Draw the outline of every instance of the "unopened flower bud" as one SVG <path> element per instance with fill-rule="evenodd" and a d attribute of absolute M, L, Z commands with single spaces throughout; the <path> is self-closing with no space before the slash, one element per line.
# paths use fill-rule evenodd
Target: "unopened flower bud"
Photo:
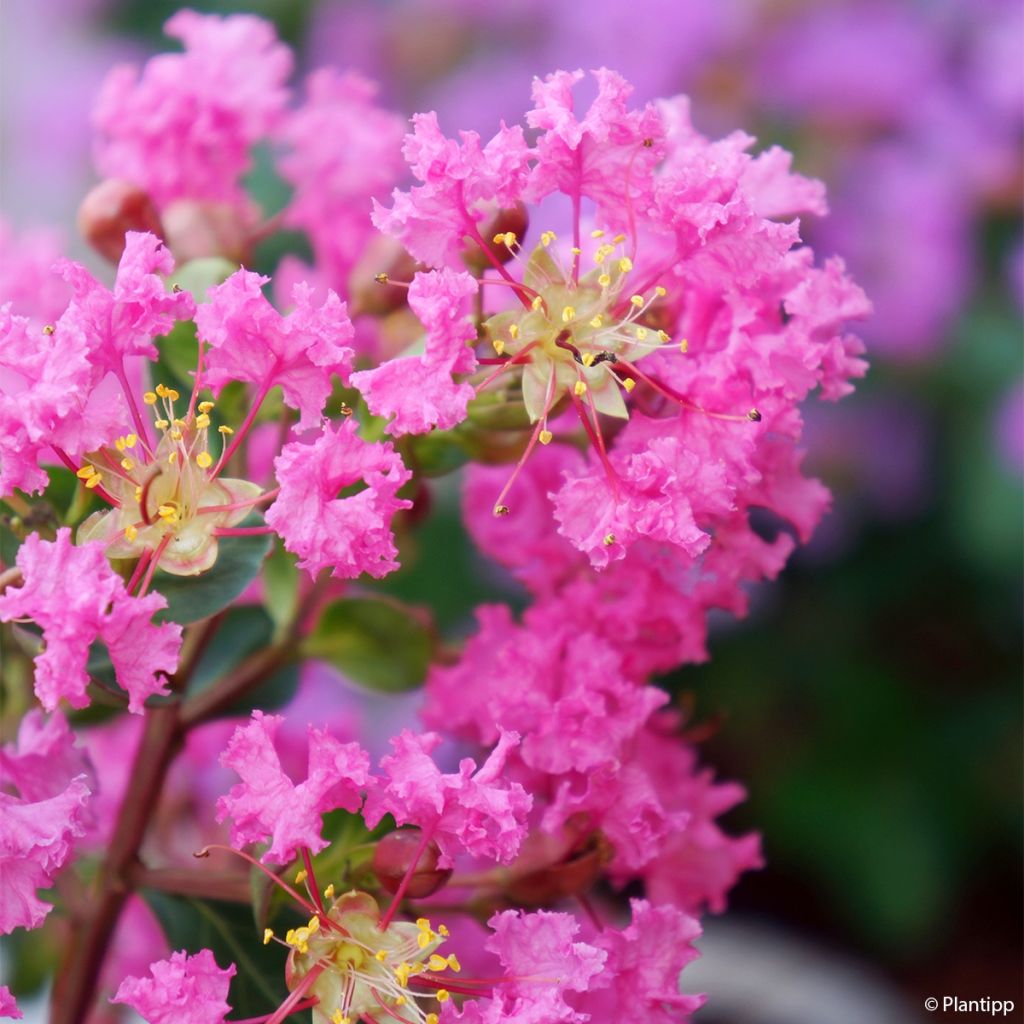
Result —
<path fill-rule="evenodd" d="M 374 852 L 373 867 L 383 888 L 392 894 L 396 892 L 410 867 L 422 840 L 422 834 L 418 828 L 396 830 L 382 838 L 377 844 Z M 406 891 L 407 897 L 415 899 L 424 898 L 436 892 L 446 884 L 452 873 L 452 869 L 439 869 L 437 865 L 440 855 L 440 849 L 432 839 L 421 854 Z"/>
<path fill-rule="evenodd" d="M 86 195 L 79 207 L 77 218 L 78 228 L 85 240 L 108 261 L 115 264 L 119 263 L 125 244 L 125 232 L 130 231 L 151 232 L 159 237 L 163 235 L 160 218 L 147 193 L 134 184 L 118 179 L 107 179 L 96 186 Z"/>
<path fill-rule="evenodd" d="M 381 235 L 368 245 L 365 252 L 354 268 L 349 278 L 349 292 L 352 297 L 353 310 L 373 316 L 385 316 L 407 306 L 408 287 L 417 269 L 417 263 L 396 240 Z"/>
<path fill-rule="evenodd" d="M 488 250 L 499 263 L 507 263 L 521 247 L 529 224 L 528 212 L 524 204 L 518 203 L 513 207 L 501 209 L 488 221 L 483 222 L 480 228 L 481 235 Z M 464 256 L 466 263 L 473 269 L 482 271 L 493 264 L 476 243 L 468 247 Z"/>
<path fill-rule="evenodd" d="M 237 209 L 228 204 L 182 199 L 169 204 L 163 213 L 164 237 L 178 264 L 197 259 L 211 257 L 222 257 L 237 263 L 245 261 L 249 232 Z"/>

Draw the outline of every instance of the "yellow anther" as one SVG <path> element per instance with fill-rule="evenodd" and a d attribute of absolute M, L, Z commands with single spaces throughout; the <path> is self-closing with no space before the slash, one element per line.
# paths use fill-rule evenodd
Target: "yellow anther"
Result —
<path fill-rule="evenodd" d="M 178 453 L 175 451 L 168 454 L 168 462 L 174 464 L 177 460 Z"/>
<path fill-rule="evenodd" d="M 659 339 L 662 343 L 666 343 L 670 341 L 670 336 L 666 331 L 662 330 L 658 330 L 657 334 Z"/>
<path fill-rule="evenodd" d="M 98 472 L 85 481 L 85 488 L 92 489 L 99 485 L 102 479 L 102 475 Z"/>
<path fill-rule="evenodd" d="M 517 243 L 517 237 L 516 232 L 508 231 L 506 232 L 496 234 L 493 238 L 494 244 L 504 244 L 506 247 L 511 248 Z"/>
<path fill-rule="evenodd" d="M 441 1003 L 447 1002 L 450 998 L 450 993 L 445 989 L 438 989 L 435 994 L 435 998 Z"/>
<path fill-rule="evenodd" d="M 632 305 L 638 308 L 644 306 L 644 298 L 639 295 L 635 294 L 630 297 L 630 301 Z"/>
<path fill-rule="evenodd" d="M 180 429 L 184 429 L 187 425 L 185 420 L 176 417 L 173 421 L 173 424 Z"/>
<path fill-rule="evenodd" d="M 450 969 L 455 973 L 459 973 L 461 970 L 461 965 L 456 955 L 451 953 L 447 958 L 447 963 Z"/>
<path fill-rule="evenodd" d="M 567 323 L 573 320 L 576 314 L 575 308 L 567 304 L 562 310 L 561 317 L 563 323 Z"/>
<path fill-rule="evenodd" d="M 377 951 L 374 955 L 376 960 L 382 963 L 386 961 L 388 957 L 388 952 L 383 949 Z"/>
<path fill-rule="evenodd" d="M 86 464 L 76 471 L 76 476 L 80 479 L 87 480 L 95 476 L 97 472 L 94 467 L 88 464 Z"/>
<path fill-rule="evenodd" d="M 437 934 L 443 937 L 448 937 L 450 933 L 445 925 L 441 924 L 437 930 Z"/>
<path fill-rule="evenodd" d="M 578 380 L 574 385 L 574 392 L 576 396 L 581 397 L 587 392 L 587 385 L 583 380 Z"/>
<path fill-rule="evenodd" d="M 343 1015 L 340 1008 L 334 1011 L 330 1019 L 332 1024 L 348 1024 L 349 1018 Z"/>
<path fill-rule="evenodd" d="M 638 327 L 635 331 L 635 336 L 639 341 L 643 341 L 647 338 L 648 334 L 648 330 L 642 327 Z"/>
<path fill-rule="evenodd" d="M 140 501 L 142 494 L 142 486 L 136 486 L 134 494 L 135 501 Z"/>
<path fill-rule="evenodd" d="M 636 385 L 635 379 L 629 378 L 624 378 L 622 381 L 622 385 L 627 392 L 632 392 Z"/>
<path fill-rule="evenodd" d="M 234 433 L 234 429 L 224 425 L 218 426 L 218 431 L 223 435 L 228 436 Z"/>
<path fill-rule="evenodd" d="M 130 542 L 134 542 L 138 534 L 137 528 L 134 525 L 130 524 L 124 530 L 124 537 Z"/>
<path fill-rule="evenodd" d="M 617 245 L 625 241 L 627 236 L 621 232 L 613 238 L 613 242 Z"/>
<path fill-rule="evenodd" d="M 133 469 L 135 465 L 134 461 L 130 458 L 126 457 L 120 461 L 120 465 L 124 470 L 129 472 Z"/>
<path fill-rule="evenodd" d="M 196 429 L 204 429 L 209 427 L 211 422 L 209 415 L 202 413 L 196 419 Z"/>
<path fill-rule="evenodd" d="M 542 244 L 545 248 L 550 246 L 553 241 L 556 240 L 557 236 L 553 231 L 546 231 L 541 234 L 541 240 Z"/>
<path fill-rule="evenodd" d="M 161 518 L 170 523 L 176 522 L 179 518 L 177 508 L 171 504 L 163 504 L 158 507 L 158 514 Z"/>
<path fill-rule="evenodd" d="M 437 1014 L 433 1013 L 427 1013 L 424 1019 L 424 1024 L 439 1024 L 439 1018 Z"/>
<path fill-rule="evenodd" d="M 143 400 L 146 405 L 155 405 L 157 401 L 157 394 L 152 391 L 146 391 L 143 396 Z"/>
<path fill-rule="evenodd" d="M 324 901 L 332 901 L 335 896 L 335 888 L 333 883 L 331 883 L 324 889 Z"/>
<path fill-rule="evenodd" d="M 201 451 L 196 457 L 196 462 L 199 467 L 204 469 L 208 468 L 212 465 L 213 461 L 212 457 L 208 451 Z"/>
<path fill-rule="evenodd" d="M 590 326 L 596 328 L 600 328 L 603 324 L 603 316 L 600 314 L 596 314 L 589 322 Z"/>
<path fill-rule="evenodd" d="M 533 311 L 537 311 L 541 309 L 543 305 L 543 300 L 541 296 L 537 295 L 531 302 L 531 308 Z"/>
<path fill-rule="evenodd" d="M 615 544 L 615 538 L 614 534 L 610 533 L 603 538 L 603 544 L 606 546 L 611 546 Z"/>
<path fill-rule="evenodd" d="M 118 437 L 114 443 L 115 447 L 118 451 L 124 453 L 126 446 L 124 437 Z"/>
<path fill-rule="evenodd" d="M 273 930 L 269 928 L 265 928 L 263 935 L 263 944 L 268 945 L 274 936 Z"/>
<path fill-rule="evenodd" d="M 168 420 L 161 418 L 154 421 L 156 427 L 160 430 L 165 430 L 170 424 Z"/>
<path fill-rule="evenodd" d="M 170 433 L 171 438 L 175 441 L 179 441 L 183 439 L 183 434 L 181 430 L 175 427 Z"/>
<path fill-rule="evenodd" d="M 592 353 L 588 352 L 582 355 L 581 358 L 582 364 L 587 367 L 591 367 L 593 364 L 596 356 Z"/>
<path fill-rule="evenodd" d="M 51 336 L 54 334 L 56 329 L 54 325 L 48 324 L 43 327 L 43 331 L 44 335 Z"/>
<path fill-rule="evenodd" d="M 494 506 L 493 513 L 494 517 L 504 517 L 510 514 L 510 510 L 509 506 L 502 504 L 498 504 Z"/>
<path fill-rule="evenodd" d="M 394 972 L 399 985 L 402 987 L 406 987 L 408 983 L 408 979 L 412 970 L 411 965 L 403 961 L 394 968 Z"/>
<path fill-rule="evenodd" d="M 519 325 L 514 323 L 509 326 L 509 334 L 511 339 L 515 340 L 518 336 L 519 332 Z"/>
<path fill-rule="evenodd" d="M 664 287 L 659 285 L 655 289 L 655 293 L 657 297 L 661 298 L 667 296 L 667 291 Z"/>
<path fill-rule="evenodd" d="M 297 873 L 295 877 L 295 884 L 302 884 L 306 880 L 308 876 L 308 872 L 304 869 L 300 869 Z"/>
<path fill-rule="evenodd" d="M 427 931 L 421 931 L 417 937 L 418 946 L 422 949 L 426 948 L 431 943 L 433 936 L 431 932 Z"/>
<path fill-rule="evenodd" d="M 133 433 L 129 433 L 124 439 L 126 448 L 130 449 L 136 446 L 138 440 L 137 436 Z"/>
<path fill-rule="evenodd" d="M 203 401 L 198 404 L 198 409 L 200 413 L 209 413 L 214 407 L 214 402 L 210 401 Z"/>
<path fill-rule="evenodd" d="M 307 928 L 310 934 L 316 933 L 320 928 L 320 920 L 318 916 L 312 916 L 307 923 Z"/>
<path fill-rule="evenodd" d="M 591 232 L 591 238 L 597 239 L 603 237 L 605 234 L 604 230 L 596 229 Z"/>
<path fill-rule="evenodd" d="M 422 917 L 416 920 L 416 925 L 419 930 L 429 932 L 431 929 L 431 923 L 429 919 Z"/>
<path fill-rule="evenodd" d="M 570 250 L 575 256 L 581 255 L 582 251 L 579 247 L 574 247 Z"/>
<path fill-rule="evenodd" d="M 618 268 L 623 273 L 627 273 L 633 269 L 633 263 L 629 257 L 621 257 L 618 262 Z"/>
<path fill-rule="evenodd" d="M 428 964 L 428 969 L 431 971 L 437 972 L 446 970 L 448 966 L 447 959 L 435 953 L 430 956 Z"/>
<path fill-rule="evenodd" d="M 505 349 L 505 343 L 503 339 L 497 338 L 492 341 L 492 346 L 497 355 L 502 355 Z"/>
<path fill-rule="evenodd" d="M 156 394 L 160 397 L 167 397 L 168 393 L 167 387 L 163 383 L 158 383 L 155 388 Z"/>
<path fill-rule="evenodd" d="M 285 942 L 290 945 L 294 944 L 295 936 L 295 929 L 289 929 L 286 933 Z"/>
<path fill-rule="evenodd" d="M 421 961 L 415 961 L 412 965 L 412 971 L 414 975 L 422 973 L 426 970 L 426 965 Z"/>
<path fill-rule="evenodd" d="M 549 445 L 553 439 L 553 433 L 549 430 L 545 429 L 540 431 L 538 438 L 539 442 L 543 445 Z"/>
<path fill-rule="evenodd" d="M 611 277 L 607 273 L 601 274 L 598 278 L 598 282 L 603 289 L 609 286 L 611 282 Z"/>
<path fill-rule="evenodd" d="M 688 339 L 684 338 L 680 343 L 680 352 L 684 354 L 688 352 L 689 346 Z"/>
<path fill-rule="evenodd" d="M 172 402 L 177 401 L 180 397 L 180 393 L 176 390 L 171 388 L 167 388 L 165 396 Z"/>
<path fill-rule="evenodd" d="M 394 1001 L 396 1006 L 401 1006 L 407 1004 L 407 998 L 403 995 L 398 995 Z"/>
<path fill-rule="evenodd" d="M 389 275 L 385 272 L 379 272 L 374 275 L 374 281 L 379 284 L 384 285 L 389 284 Z"/>

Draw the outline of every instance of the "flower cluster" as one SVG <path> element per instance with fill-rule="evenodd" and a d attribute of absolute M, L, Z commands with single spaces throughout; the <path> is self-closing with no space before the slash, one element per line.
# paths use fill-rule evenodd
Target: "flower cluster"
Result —
<path fill-rule="evenodd" d="M 757 835 L 730 836 L 717 820 L 745 795 L 700 764 L 691 724 L 652 677 L 704 657 L 708 611 L 745 612 L 747 585 L 776 575 L 829 505 L 825 486 L 801 474 L 801 405 L 813 391 L 837 400 L 866 369 L 847 323 L 870 309 L 838 258 L 817 266 L 795 217 L 825 212 L 823 185 L 794 173 L 780 148 L 750 155 L 754 140 L 740 131 L 714 142 L 694 130 L 685 98 L 631 107 L 629 83 L 608 68 L 592 72 L 593 103 L 579 110 L 583 71 L 536 78 L 526 124 L 446 138 L 435 114 L 417 114 L 407 137 L 364 79 L 314 72 L 297 102 L 286 87 L 292 57 L 263 20 L 181 12 L 166 25 L 185 51 L 111 73 L 96 104 L 98 188 L 81 207 L 84 234 L 118 265 L 109 287 L 84 267 L 27 240 L 0 307 L 0 489 L 17 555 L 0 569 L 0 613 L 27 656 L 25 702 L 39 701 L 0 758 L 4 779 L 2 931 L 40 926 L 49 909 L 37 896 L 81 852 L 110 852 L 94 915 L 74 939 L 63 1000 L 84 1015 L 96 991 L 99 964 L 132 888 L 249 901 L 252 878 L 193 865 L 184 852 L 232 849 L 258 882 L 285 891 L 290 905 L 256 897 L 265 945 L 281 945 L 282 1002 L 257 1020 L 274 1024 L 308 1008 L 317 1024 L 484 1024 L 686 1019 L 703 1001 L 679 986 L 704 910 L 721 911 L 738 876 L 762 863 Z M 476 632 L 457 646 L 441 643 L 429 615 L 374 584 L 415 557 L 416 526 L 429 512 L 432 478 L 468 463 L 461 476 L 466 534 L 526 587 L 528 607 L 479 606 Z M 187 948 L 119 975 L 113 999 L 151 1020 L 220 1024 L 233 1003 L 231 979 L 249 969 L 214 950 Z M 359 682 L 394 690 L 425 684 L 421 721 L 350 728 L 336 679 L 312 701 L 298 665 L 325 658 Z M 267 221 L 242 182 L 257 146 L 266 146 L 293 191 L 283 212 Z M 255 245 L 282 225 L 306 232 L 313 258 L 260 263 Z M 77 712 L 93 703 L 132 713 L 102 725 L 62 718 L 62 701 Z M 430 923 L 438 890 L 449 925 Z"/>

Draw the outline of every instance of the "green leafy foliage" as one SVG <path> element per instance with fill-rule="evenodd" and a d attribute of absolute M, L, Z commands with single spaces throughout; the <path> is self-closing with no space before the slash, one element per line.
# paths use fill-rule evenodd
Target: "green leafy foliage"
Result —
<path fill-rule="evenodd" d="M 303 653 L 308 657 L 328 661 L 352 680 L 370 689 L 386 692 L 401 692 L 415 688 L 424 682 L 432 651 L 431 637 L 425 626 L 407 611 L 391 601 L 370 597 L 339 600 L 327 608 L 316 628 L 303 645 Z"/>

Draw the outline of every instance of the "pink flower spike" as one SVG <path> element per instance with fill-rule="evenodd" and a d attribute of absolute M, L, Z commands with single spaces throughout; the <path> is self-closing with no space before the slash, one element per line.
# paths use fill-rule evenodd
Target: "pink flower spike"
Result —
<path fill-rule="evenodd" d="M 269 280 L 247 270 L 240 270 L 208 292 L 208 301 L 200 304 L 195 317 L 199 337 L 209 343 L 204 381 L 217 392 L 235 379 L 255 384 L 262 392 L 278 384 L 288 405 L 300 411 L 300 430 L 317 426 L 332 386 L 332 374 L 347 384 L 354 354 L 349 345 L 354 333 L 344 304 L 330 291 L 322 305 L 314 304 L 313 289 L 305 283 L 296 284 L 292 293 L 295 309 L 283 317 L 263 294 L 262 287 Z"/>
<path fill-rule="evenodd" d="M 387 430 L 394 436 L 410 433 L 424 433 L 433 428 L 448 429 L 465 419 L 467 404 L 476 394 L 470 384 L 453 382 L 452 373 L 473 373 L 478 362 L 471 346 L 476 338 L 476 329 L 466 315 L 465 300 L 477 292 L 477 283 L 469 274 L 445 269 L 416 275 L 409 289 L 409 305 L 423 323 L 426 333 L 424 355 L 393 359 L 374 369 L 353 374 L 351 383 L 363 393 L 370 411 L 376 415 L 393 417 Z"/>
<path fill-rule="evenodd" d="M 237 772 L 243 781 L 217 802 L 217 821 L 232 818 L 232 842 L 237 845 L 272 840 L 261 860 L 282 864 L 290 862 L 302 846 L 316 854 L 328 844 L 321 836 L 322 815 L 339 807 L 351 812 L 359 810 L 368 776 L 369 757 L 357 743 L 341 743 L 324 730 L 309 727 L 308 775 L 304 782 L 295 785 L 283 771 L 274 744 L 275 733 L 284 720 L 281 716 L 268 716 L 256 709 L 250 722 L 236 729 L 220 759 L 222 765 Z"/>
<path fill-rule="evenodd" d="M 18 1008 L 16 1000 L 6 985 L 0 986 L 0 1018 L 9 1019 L 23 1019 L 23 1015 Z"/>
<path fill-rule="evenodd" d="M 85 775 L 71 780 L 64 791 L 48 799 L 32 802 L 0 792 L 0 877 L 4 878 L 0 891 L 0 934 L 7 934 L 17 927 L 36 928 L 52 908 L 37 897 L 36 890 L 50 888 L 54 877 L 72 855 L 74 839 L 85 834 L 84 815 L 90 792 Z"/>
<path fill-rule="evenodd" d="M 430 754 L 442 741 L 437 733 L 414 734 L 406 729 L 390 742 L 395 752 L 380 760 L 387 779 L 372 779 L 363 813 L 369 827 L 374 828 L 385 814 L 391 813 L 399 825 L 415 824 L 436 841 L 441 851 L 438 867 L 450 867 L 456 854 L 464 850 L 472 855 L 507 863 L 515 857 L 526 831 L 526 818 L 533 800 L 518 783 L 503 783 L 500 778 L 509 749 L 518 743 L 518 734 L 502 732 L 498 744 L 478 772 L 472 759 L 462 759 L 458 774 L 442 774 Z"/>
<path fill-rule="evenodd" d="M 124 1004 L 135 1010 L 150 1024 L 223 1024 L 226 1015 L 231 1009 L 227 1002 L 230 979 L 237 973 L 234 963 L 221 971 L 209 949 L 203 949 L 190 957 L 185 951 L 173 952 L 169 958 L 151 964 L 149 977 L 126 977 L 110 1002 Z"/>
<path fill-rule="evenodd" d="M 289 99 L 284 84 L 293 68 L 290 50 L 278 41 L 271 23 L 251 15 L 213 16 L 182 9 L 166 22 L 165 31 L 185 44 L 185 52 L 154 56 L 141 72 L 124 64 L 109 72 L 92 111 L 97 135 L 94 159 L 103 176 L 124 179 L 144 188 L 161 211 L 173 200 L 187 198 L 231 204 L 244 210 L 249 205 L 238 179 L 249 169 L 251 145 L 273 132 Z"/>
<path fill-rule="evenodd" d="M 107 644 L 117 680 L 129 694 L 129 711 L 141 714 L 147 696 L 168 693 L 162 673 L 172 673 L 176 668 L 181 639 L 181 627 L 174 623 L 152 624 L 152 615 L 167 605 L 164 597 L 154 592 L 142 598 L 131 597 L 106 559 L 103 545 L 97 542 L 74 546 L 68 527 L 60 529 L 54 542 L 43 541 L 36 533 L 28 536 L 15 557 L 24 579 L 20 587 L 8 587 L 0 597 L 0 622 L 27 616 L 43 629 L 44 651 L 35 658 L 34 689 L 44 708 L 53 711 L 63 697 L 75 708 L 88 706 L 86 664 L 90 645 L 97 639 Z"/>
<path fill-rule="evenodd" d="M 397 568 L 397 553 L 390 523 L 396 511 L 413 507 L 410 501 L 396 497 L 397 490 L 412 477 L 390 443 L 367 443 L 359 438 L 355 421 L 347 420 L 337 425 L 327 424 L 313 444 L 298 441 L 286 445 L 274 463 L 281 490 L 277 499 L 266 513 L 266 522 L 281 536 L 287 548 L 300 557 L 299 566 L 314 575 L 327 566 L 339 578 L 354 578 L 364 572 L 378 579 Z M 364 482 L 364 491 L 338 499 L 339 490 Z"/>
<path fill-rule="evenodd" d="M 88 346 L 90 362 L 101 372 L 120 372 L 125 358 L 139 355 L 155 360 L 158 354 L 153 339 L 170 331 L 177 320 L 190 320 L 196 307 L 189 292 L 174 293 L 167 288 L 164 278 L 174 270 L 174 259 L 158 238 L 149 233 L 127 232 L 114 286 L 109 290 L 99 282 L 81 265 L 68 260 L 59 260 L 56 266 L 73 290 L 73 298 L 58 324 L 58 332 L 73 324 L 81 332 Z"/>

